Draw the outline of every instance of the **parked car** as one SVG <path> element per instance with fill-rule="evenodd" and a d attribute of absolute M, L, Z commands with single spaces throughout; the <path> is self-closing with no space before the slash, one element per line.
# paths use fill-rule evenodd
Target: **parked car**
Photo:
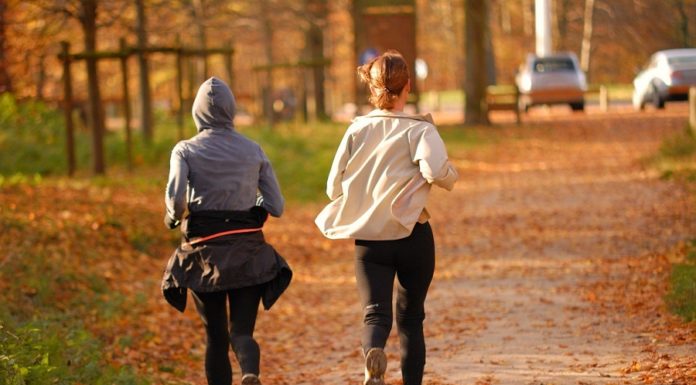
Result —
<path fill-rule="evenodd" d="M 520 110 L 527 111 L 532 105 L 557 104 L 569 104 L 573 110 L 584 110 L 584 95 L 587 88 L 586 76 L 579 66 L 577 57 L 574 53 L 568 52 L 566 53 L 557 53 L 540 57 L 534 54 L 528 54 L 526 60 L 520 67 L 516 77 L 516 83 L 520 93 Z"/>
<path fill-rule="evenodd" d="M 675 100 L 686 100 L 688 96 L 688 90 L 690 86 L 696 86 L 696 49 L 672 49 L 659 51 L 653 54 L 649 61 L 637 75 L 633 81 L 634 89 L 632 100 L 635 110 L 642 110 L 647 102 L 658 108 L 664 108 L 665 102 Z"/>

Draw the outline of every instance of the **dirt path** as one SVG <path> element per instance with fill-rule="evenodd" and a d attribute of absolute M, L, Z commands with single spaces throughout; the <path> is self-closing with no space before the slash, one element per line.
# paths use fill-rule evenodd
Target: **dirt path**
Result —
<path fill-rule="evenodd" d="M 660 298 L 667 273 L 668 259 L 682 241 L 695 235 L 694 205 L 683 190 L 642 167 L 640 159 L 655 152 L 662 138 L 683 128 L 684 114 L 667 111 L 659 114 L 623 115 L 556 116 L 553 120 L 538 115 L 532 128 L 497 128 L 502 144 L 455 156 L 462 178 L 454 193 L 435 192 L 431 207 L 438 248 L 438 268 L 427 304 L 426 334 L 429 352 L 425 384 L 576 384 L 670 383 L 696 383 L 694 368 L 696 345 L 693 331 L 680 326 L 664 312 Z M 267 233 L 271 243 L 280 244 L 297 273 L 292 287 L 273 310 L 260 316 L 257 335 L 263 348 L 262 365 L 264 384 L 361 384 L 362 373 L 359 343 L 360 312 L 354 287 L 351 242 L 332 242 L 321 238 L 311 223 L 317 207 L 288 207 L 284 220 L 272 221 Z M 386 382 L 400 384 L 397 345 L 393 332 L 387 350 L 391 359 Z M 187 311 L 189 320 L 175 321 L 183 328 L 200 328 L 192 311 Z M 202 384 L 202 370 L 182 380 Z M 191 352 L 200 359 L 203 350 L 199 343 Z"/>
<path fill-rule="evenodd" d="M 439 279 L 435 284 L 430 299 L 430 323 L 443 326 L 431 337 L 430 374 L 448 384 L 610 384 L 656 379 L 656 383 L 667 383 L 672 375 L 676 383 L 696 383 L 696 343 L 674 346 L 658 337 L 674 325 L 659 322 L 664 316 L 659 298 L 666 271 L 663 256 L 670 253 L 683 240 L 695 234 L 694 207 L 683 191 L 640 166 L 642 158 L 654 153 L 661 137 L 683 126 L 666 115 L 658 117 L 630 116 L 594 116 L 580 122 L 569 116 L 522 134 L 520 139 L 458 161 L 464 182 L 452 197 L 435 196 L 440 207 L 434 212 L 458 225 L 441 230 L 450 242 L 441 243 Z M 683 368 L 678 374 L 658 372 L 661 365 Z M 450 305 L 456 304 L 454 315 Z"/>

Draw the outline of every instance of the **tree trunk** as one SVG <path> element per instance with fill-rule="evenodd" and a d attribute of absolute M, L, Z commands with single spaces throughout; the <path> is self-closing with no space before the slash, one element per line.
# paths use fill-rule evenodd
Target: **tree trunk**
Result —
<path fill-rule="evenodd" d="M 63 105 L 66 129 L 66 147 L 67 169 L 68 175 L 72 177 L 76 169 L 75 145 L 74 136 L 74 127 L 72 115 L 73 111 L 71 65 L 71 60 L 69 56 L 70 48 L 70 44 L 66 41 L 61 42 L 62 51 L 64 96 L 63 94 L 64 101 Z"/>
<path fill-rule="evenodd" d="M 145 143 L 151 143 L 153 139 L 153 130 L 152 99 L 150 89 L 150 84 L 149 69 L 147 55 L 143 50 L 148 46 L 147 35 L 146 15 L 143 0 L 136 0 L 137 16 L 137 31 L 138 47 L 140 51 L 138 55 L 139 75 L 140 100 L 141 110 L 141 127 L 142 133 Z"/>
<path fill-rule="evenodd" d="M 525 36 L 532 36 L 534 29 L 534 18 L 532 10 L 532 0 L 522 0 L 523 29 Z"/>
<path fill-rule="evenodd" d="M 194 22 L 199 47 L 198 48 L 203 50 L 207 49 L 207 36 L 205 26 L 206 17 L 204 0 L 192 0 L 192 6 Z M 201 83 L 206 80 L 209 75 L 208 70 L 208 59 L 207 55 L 203 55 L 197 58 L 198 68 L 198 79 Z"/>
<path fill-rule="evenodd" d="M 554 33 L 553 45 L 554 51 L 559 51 L 568 50 L 566 43 L 568 24 L 568 18 L 569 0 L 553 0 L 552 5 Z"/>
<path fill-rule="evenodd" d="M 80 21 L 83 29 L 85 50 L 87 54 L 86 63 L 88 82 L 88 92 L 91 124 L 92 129 L 93 171 L 96 174 L 105 174 L 105 167 L 103 142 L 104 132 L 104 115 L 101 100 L 99 85 L 97 60 L 94 56 L 88 54 L 96 52 L 96 40 L 97 28 L 96 24 L 97 12 L 97 0 L 81 0 L 81 10 Z"/>
<path fill-rule="evenodd" d="M 593 22 L 594 6 L 595 0 L 585 0 L 584 24 L 582 45 L 581 52 L 581 68 L 589 79 L 590 60 L 591 52 L 591 43 L 593 31 Z"/>
<path fill-rule="evenodd" d="M 476 0 L 465 0 L 465 20 L 466 72 L 464 88 L 465 94 L 465 124 L 489 124 L 485 104 L 486 90 L 488 82 L 488 71 L 486 49 L 486 43 L 488 33 L 487 14 L 487 2 Z"/>
<path fill-rule="evenodd" d="M 7 6 L 6 0 L 0 0 L 0 94 L 6 92 L 11 92 L 12 88 L 11 77 L 9 76 L 8 65 L 8 61 L 6 41 L 6 23 L 5 14 Z"/>
<path fill-rule="evenodd" d="M 269 0 L 260 0 L 261 10 L 262 27 L 264 50 L 266 58 L 266 64 L 270 66 L 273 62 L 273 27 L 270 18 L 271 7 L 269 5 Z M 264 115 L 268 124 L 274 125 L 273 110 L 272 103 L 273 105 L 272 95 L 274 87 L 273 76 L 273 71 L 269 68 L 266 74 L 265 82 L 263 82 L 262 90 L 263 106 Z"/>
<path fill-rule="evenodd" d="M 674 0 L 676 6 L 679 14 L 678 26 L 679 30 L 679 36 L 682 47 L 690 47 L 691 45 L 690 37 L 689 32 L 689 19 L 688 15 L 686 11 L 685 0 Z"/>
<path fill-rule="evenodd" d="M 508 2 L 502 2 L 499 4 L 500 16 L 500 27 L 502 31 L 506 34 L 510 34 L 512 30 L 511 23 L 511 17 Z"/>
<path fill-rule="evenodd" d="M 362 12 L 361 7 L 358 1 L 355 0 L 351 2 L 350 10 L 353 30 L 353 52 L 355 56 L 351 59 L 357 62 L 360 54 L 359 50 L 365 48 L 360 46 L 365 39 L 365 34 L 364 23 L 362 17 Z M 367 98 L 363 97 L 364 95 L 362 85 L 357 76 L 354 75 L 350 77 L 353 79 L 353 102 L 357 107 L 356 112 L 360 112 L 360 107 L 366 102 Z"/>
<path fill-rule="evenodd" d="M 41 54 L 38 57 L 36 79 L 36 98 L 39 100 L 44 100 L 44 90 L 46 82 L 46 74 L 45 55 Z"/>
<path fill-rule="evenodd" d="M 310 12 L 315 20 L 311 21 L 306 37 L 310 60 L 315 61 L 324 59 L 324 38 L 322 29 L 319 24 L 326 20 L 327 5 L 325 0 L 312 0 L 309 2 Z M 323 120 L 327 118 L 325 100 L 325 66 L 314 66 L 312 70 L 313 86 L 315 102 L 315 109 L 316 117 Z"/>
<path fill-rule="evenodd" d="M 132 157 L 132 139 L 130 122 L 131 120 L 130 97 L 128 81 L 128 56 L 124 56 L 120 58 L 120 63 L 122 79 L 122 97 L 123 101 L 122 104 L 124 111 L 124 125 L 125 141 L 127 160 L 127 167 L 130 172 L 133 166 Z M 119 40 L 119 49 L 123 52 L 127 49 L 125 37 Z"/>
<path fill-rule="evenodd" d="M 486 70 L 487 74 L 486 85 L 493 85 L 497 84 L 497 76 L 495 64 L 495 53 L 491 34 L 487 23 L 486 26 L 486 35 L 485 39 L 486 51 Z"/>

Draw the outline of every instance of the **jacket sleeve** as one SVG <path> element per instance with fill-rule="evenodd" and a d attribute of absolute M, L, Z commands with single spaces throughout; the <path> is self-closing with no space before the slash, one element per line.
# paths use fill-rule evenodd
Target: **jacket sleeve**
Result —
<path fill-rule="evenodd" d="M 423 130 L 415 130 L 410 138 L 412 161 L 418 165 L 421 173 L 428 183 L 433 184 L 448 190 L 452 190 L 458 178 L 458 173 L 448 159 L 445 145 L 434 126 L 430 125 L 426 125 Z"/>
<path fill-rule="evenodd" d="M 166 219 L 170 219 L 175 222 L 179 222 L 184 214 L 186 207 L 186 195 L 187 191 L 189 167 L 184 157 L 181 145 L 177 145 L 173 149 L 170 160 L 170 170 L 165 195 Z"/>
<path fill-rule="evenodd" d="M 326 193 L 332 201 L 343 195 L 342 185 L 343 177 L 347 164 L 349 157 L 350 159 L 351 135 L 350 130 L 348 130 L 340 143 L 336 153 L 328 176 Z"/>
<path fill-rule="evenodd" d="M 259 174 L 258 188 L 262 196 L 261 206 L 268 211 L 268 213 L 275 217 L 280 217 L 284 210 L 284 205 L 285 201 L 280 189 L 280 187 L 270 161 L 265 154 L 262 149 L 258 148 L 261 153 L 262 162 Z"/>

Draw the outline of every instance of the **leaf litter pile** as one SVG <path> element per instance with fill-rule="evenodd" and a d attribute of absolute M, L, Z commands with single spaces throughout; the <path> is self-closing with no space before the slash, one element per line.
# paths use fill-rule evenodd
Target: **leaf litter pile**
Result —
<path fill-rule="evenodd" d="M 452 193 L 434 190 L 430 205 L 438 255 L 436 273 L 426 305 L 427 316 L 425 326 L 428 349 L 425 383 L 434 385 L 475 384 L 696 384 L 696 326 L 681 322 L 667 311 L 663 300 L 668 284 L 670 262 L 684 253 L 684 244 L 696 234 L 693 196 L 675 182 L 659 180 L 659 175 L 642 165 L 645 157 L 655 153 L 662 139 L 683 129 L 684 116 L 667 112 L 650 115 L 563 115 L 552 120 L 540 118 L 523 128 L 497 127 L 480 133 L 495 136 L 495 144 L 451 155 L 460 172 L 460 182 Z M 160 384 L 205 384 L 203 373 L 204 333 L 191 302 L 183 316 L 165 303 L 158 288 L 166 260 L 178 239 L 162 226 L 162 188 L 114 184 L 98 186 L 81 181 L 49 181 L 38 184 L 9 185 L 0 189 L 3 254 L 0 258 L 0 297 L 14 315 L 32 317 L 36 309 L 51 307 L 78 319 L 105 344 L 103 359 L 116 367 L 129 366 Z M 296 273 L 291 287 L 270 312 L 260 312 L 256 334 L 262 348 L 262 379 L 265 384 L 360 384 L 362 375 L 359 329 L 361 314 L 353 279 L 352 242 L 324 240 L 312 223 L 322 204 L 289 204 L 283 218 L 270 220 L 265 231 L 268 240 L 287 258 Z M 387 383 L 400 384 L 398 342 L 393 332 L 387 348 L 389 361 Z M 234 366 L 235 384 L 240 380 L 238 366 Z"/>

